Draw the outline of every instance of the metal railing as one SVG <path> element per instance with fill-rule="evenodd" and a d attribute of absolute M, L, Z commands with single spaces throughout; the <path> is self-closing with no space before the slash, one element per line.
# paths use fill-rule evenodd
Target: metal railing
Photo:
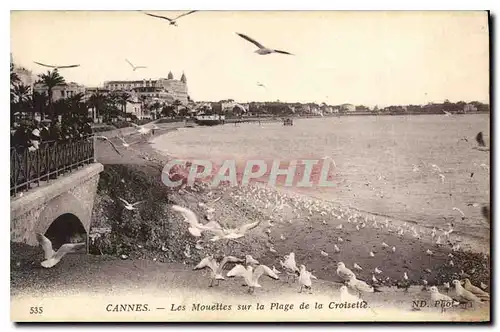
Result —
<path fill-rule="evenodd" d="M 80 167 L 94 162 L 94 139 L 90 136 L 89 138 L 62 142 L 50 141 L 42 142 L 37 150 L 31 151 L 26 147 L 11 147 L 10 152 L 10 195 L 13 196 L 20 192 L 27 191 L 44 183 L 56 179 L 62 175 Z"/>

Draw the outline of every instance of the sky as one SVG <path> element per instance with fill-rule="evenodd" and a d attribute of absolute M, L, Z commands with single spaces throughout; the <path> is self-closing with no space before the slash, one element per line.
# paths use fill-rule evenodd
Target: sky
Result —
<path fill-rule="evenodd" d="M 78 68 L 59 70 L 66 80 L 90 86 L 100 86 L 108 80 L 154 79 L 167 76 L 170 70 L 178 80 L 184 71 L 187 78 L 189 94 L 194 101 L 217 101 L 223 99 L 234 99 L 241 102 L 278 100 L 288 102 L 324 102 L 335 105 L 346 103 L 370 106 L 421 104 L 445 101 L 489 101 L 489 30 L 487 13 L 478 11 L 365 12 L 305 11 L 202 11 L 180 18 L 177 27 L 169 26 L 166 21 L 148 16 L 138 11 L 11 11 L 11 52 L 15 63 L 32 70 L 37 74 L 48 70 L 33 63 L 35 61 L 50 64 L 81 64 Z M 260 55 L 253 53 L 258 47 L 237 36 L 236 32 L 244 33 L 268 47 L 291 52 L 294 56 L 278 54 Z M 154 14 L 174 17 L 184 12 L 146 11 Z M 148 68 L 133 71 L 125 59 Z M 257 86 L 258 81 L 266 87 Z"/>

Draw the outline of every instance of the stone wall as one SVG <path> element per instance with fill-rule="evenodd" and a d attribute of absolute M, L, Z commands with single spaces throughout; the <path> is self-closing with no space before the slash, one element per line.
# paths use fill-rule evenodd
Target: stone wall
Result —
<path fill-rule="evenodd" d="M 81 222 L 88 235 L 90 227 L 91 216 L 99 178 L 99 174 L 103 169 L 103 165 L 99 163 L 95 163 L 46 183 L 40 187 L 26 192 L 23 196 L 15 198 L 11 200 L 11 241 L 16 242 L 22 242 L 31 245 L 37 245 L 35 233 L 38 232 L 44 233 L 55 219 L 64 214 L 69 213 L 75 215 Z"/>

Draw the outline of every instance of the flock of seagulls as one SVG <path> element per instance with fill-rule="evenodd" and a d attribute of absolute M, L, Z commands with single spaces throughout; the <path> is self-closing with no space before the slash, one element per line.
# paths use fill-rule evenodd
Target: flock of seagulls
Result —
<path fill-rule="evenodd" d="M 237 35 L 258 47 L 258 49 L 254 52 L 259 55 L 267 55 L 275 53 L 279 54 L 294 55 L 292 53 L 267 47 L 258 42 L 254 39 L 242 33 L 236 33 Z M 191 10 L 176 17 L 170 18 L 165 16 L 148 13 L 143 13 L 146 15 L 155 18 L 163 20 L 168 22 L 170 26 L 178 27 L 177 21 L 181 18 L 194 13 L 199 10 Z M 79 64 L 63 65 L 52 65 L 34 61 L 34 63 L 44 67 L 51 68 L 55 70 L 79 67 Z M 144 66 L 136 66 L 127 59 L 124 60 L 131 66 L 133 71 L 135 71 L 138 69 L 144 69 L 148 67 Z"/>
<path fill-rule="evenodd" d="M 267 227 L 264 231 L 270 239 L 271 229 L 276 223 L 293 223 L 293 219 L 287 220 L 291 215 L 303 220 L 310 221 L 312 216 L 324 216 L 323 224 L 328 224 L 327 219 L 345 219 L 348 223 L 340 224 L 334 228 L 344 232 L 343 238 L 339 236 L 335 239 L 334 251 L 319 250 L 318 256 L 328 257 L 342 252 L 341 248 L 344 241 L 347 224 L 351 224 L 350 228 L 359 231 L 364 228 L 385 229 L 389 232 L 401 237 L 407 234 L 416 239 L 432 243 L 439 248 L 449 246 L 452 252 L 460 250 L 462 240 L 460 236 L 456 235 L 451 222 L 446 227 L 429 229 L 405 223 L 392 222 L 386 218 L 377 219 L 373 216 L 365 216 L 349 209 L 335 206 L 329 202 L 320 201 L 291 193 L 278 193 L 271 189 L 257 184 L 252 186 L 244 187 L 229 192 L 229 196 L 236 206 L 244 210 L 250 208 L 260 211 L 272 212 Z M 370 280 L 363 280 L 358 277 L 357 273 L 365 274 L 370 273 L 356 262 L 352 265 L 354 270 L 348 269 L 344 262 L 338 262 L 336 273 L 343 284 L 340 290 L 340 297 L 361 299 L 364 293 L 372 293 L 381 292 L 382 287 L 390 287 L 395 286 L 407 290 L 414 282 L 409 280 L 408 273 L 404 272 L 400 280 L 395 280 L 385 276 L 383 269 L 378 266 L 372 267 Z M 273 265 L 271 269 L 265 265 L 261 268 L 256 268 L 262 265 L 257 262 L 250 263 L 244 258 L 232 260 L 239 266 L 232 269 L 225 277 L 222 272 L 218 273 L 220 281 L 225 279 L 220 278 L 239 276 L 246 278 L 245 286 L 249 286 L 249 292 L 262 287 L 258 280 L 263 274 L 278 281 L 280 273 Z M 298 265 L 293 252 L 284 256 L 279 262 L 288 284 L 289 280 L 297 281 L 300 287 L 299 292 L 312 289 L 312 280 L 317 278 L 303 265 Z M 454 300 L 461 303 L 470 301 L 470 296 L 466 295 L 470 288 L 469 282 L 463 280 L 457 284 L 454 280 L 450 282 L 446 282 L 442 285 L 448 290 L 453 287 L 456 291 L 449 294 Z M 181 212 L 190 225 L 199 222 L 194 212 L 185 208 L 174 208 L 177 212 Z M 431 286 L 422 276 L 421 283 L 430 296 L 445 298 L 436 294 L 437 285 Z M 424 274 L 433 274 L 431 259 L 436 255 L 433 248 L 426 248 L 423 253 L 429 257 L 429 268 L 425 268 Z M 202 226 L 210 228 L 206 232 L 212 233 L 221 227 L 212 218 L 207 216 L 208 223 Z M 381 242 L 381 246 L 387 254 L 397 252 L 396 246 Z M 275 256 L 279 254 L 270 242 L 268 249 Z M 374 251 L 367 251 L 367 257 L 375 257 L 381 254 Z M 453 256 L 450 252 L 448 265 L 454 269 Z M 468 276 L 463 269 L 452 276 Z M 212 214 L 214 208 L 208 208 L 204 203 L 200 203 L 199 207 L 204 207 Z M 252 223 L 252 229 L 264 223 Z M 281 234 L 278 239 L 284 240 L 288 237 Z M 487 297 L 484 293 L 480 302 L 486 301 Z M 357 295 L 350 294 L 348 290 L 353 290 Z M 245 232 L 241 232 L 238 237 L 243 237 Z M 456 211 L 464 215 L 457 207 Z M 483 283 L 480 287 L 487 288 Z M 475 268 L 468 273 L 474 273 Z"/>

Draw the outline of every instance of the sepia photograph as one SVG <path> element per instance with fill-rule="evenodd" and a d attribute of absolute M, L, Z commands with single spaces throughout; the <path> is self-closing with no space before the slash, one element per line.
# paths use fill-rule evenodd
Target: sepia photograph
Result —
<path fill-rule="evenodd" d="M 486 10 L 465 11 L 201 10 L 10 10 L 10 318 L 12 322 L 435 322 L 491 323 L 491 295 L 491 141 L 490 53 L 491 13 Z"/>

